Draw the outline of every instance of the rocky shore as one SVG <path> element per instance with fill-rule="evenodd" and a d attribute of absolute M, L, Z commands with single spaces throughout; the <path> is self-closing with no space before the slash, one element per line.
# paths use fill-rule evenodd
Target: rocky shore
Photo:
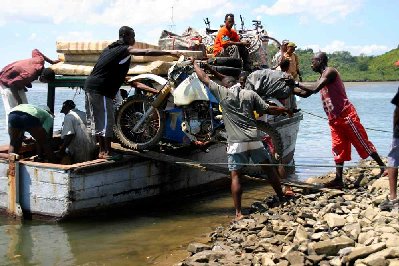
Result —
<path fill-rule="evenodd" d="M 353 168 L 345 171 L 346 182 L 350 187 L 343 190 L 321 189 L 310 187 L 294 188 L 296 195 L 292 200 L 277 207 L 269 207 L 266 199 L 252 204 L 251 213 L 248 217 L 224 227 L 220 227 L 210 234 L 208 243 L 190 243 L 187 249 L 192 255 L 177 265 L 278 265 L 282 266 L 295 265 L 353 265 L 362 266 L 399 265 L 399 223 L 397 210 L 389 212 L 379 210 L 378 206 L 385 198 L 388 193 L 388 181 L 386 176 L 373 180 L 380 170 L 369 168 L 373 164 L 369 161 L 362 161 L 357 168 Z M 332 175 L 327 175 L 310 181 L 323 183 L 329 179 Z M 358 187 L 353 185 L 357 181 Z"/>

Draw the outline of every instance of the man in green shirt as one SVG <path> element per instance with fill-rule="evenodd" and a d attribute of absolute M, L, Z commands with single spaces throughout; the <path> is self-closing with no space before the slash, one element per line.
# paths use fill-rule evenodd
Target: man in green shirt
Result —
<path fill-rule="evenodd" d="M 21 146 L 24 134 L 25 131 L 29 132 L 32 137 L 36 140 L 39 158 L 43 155 L 49 162 L 53 162 L 55 157 L 48 140 L 50 137 L 50 131 L 53 125 L 53 117 L 48 107 L 46 106 L 42 108 L 31 104 L 21 104 L 11 109 L 8 120 L 8 131 L 10 139 L 9 153 L 18 153 Z"/>

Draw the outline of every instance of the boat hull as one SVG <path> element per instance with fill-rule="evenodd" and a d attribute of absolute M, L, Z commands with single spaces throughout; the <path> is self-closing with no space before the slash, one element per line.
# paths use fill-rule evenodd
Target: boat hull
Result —
<path fill-rule="evenodd" d="M 170 195 L 176 192 L 191 189 L 224 179 L 228 176 L 225 144 L 216 144 L 210 147 L 210 152 L 206 153 L 199 151 L 192 152 L 181 156 L 182 164 L 176 163 L 176 157 L 171 157 L 169 161 L 165 159 L 167 155 L 160 154 L 161 158 L 156 158 L 143 154 L 126 154 L 123 160 L 116 162 L 112 162 L 104 160 L 98 160 L 72 165 L 61 165 L 41 163 L 19 160 L 19 203 L 25 215 L 50 217 L 58 220 L 73 216 L 92 214 L 99 210 L 112 208 L 139 200 Z M 276 122 L 276 127 L 280 134 L 283 141 L 283 161 L 288 162 L 292 160 L 295 148 L 296 139 L 299 128 L 299 123 L 302 118 L 302 114 L 297 114 L 295 117 Z M 7 210 L 10 204 L 10 192 L 8 172 L 8 159 L 0 159 L 0 209 Z M 204 171 L 199 167 L 188 166 L 187 160 L 202 163 L 221 163 L 218 168 L 224 168 L 226 171 Z"/>

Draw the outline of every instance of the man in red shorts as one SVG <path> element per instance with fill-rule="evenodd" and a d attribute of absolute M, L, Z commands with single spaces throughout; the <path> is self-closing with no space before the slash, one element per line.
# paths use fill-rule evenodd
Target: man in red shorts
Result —
<path fill-rule="evenodd" d="M 326 53 L 320 52 L 314 55 L 312 59 L 312 70 L 321 74 L 315 88 L 311 88 L 306 86 L 301 83 L 296 82 L 295 93 L 303 97 L 308 97 L 313 94 L 320 92 L 321 98 L 323 103 L 323 107 L 327 115 L 331 132 L 332 140 L 332 150 L 336 166 L 336 175 L 335 179 L 325 184 L 326 187 L 342 188 L 344 186 L 343 179 L 343 171 L 344 161 L 351 161 L 351 144 L 355 147 L 361 158 L 364 159 L 370 156 L 376 161 L 381 168 L 380 176 L 382 174 L 385 167 L 374 146 L 368 139 L 367 133 L 361 123 L 355 108 L 349 100 L 346 94 L 345 88 L 338 71 L 334 68 L 327 66 L 328 60 Z"/>

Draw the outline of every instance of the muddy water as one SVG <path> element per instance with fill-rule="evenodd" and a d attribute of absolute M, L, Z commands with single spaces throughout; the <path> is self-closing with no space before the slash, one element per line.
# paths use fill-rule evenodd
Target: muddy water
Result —
<path fill-rule="evenodd" d="M 203 195 L 196 195 L 186 196 L 179 200 L 170 201 L 159 205 L 155 203 L 140 210 L 128 209 L 117 215 L 81 219 L 57 224 L 33 221 L 18 222 L 0 215 L 0 265 L 171 265 L 184 258 L 189 254 L 185 251 L 187 244 L 195 240 L 204 241 L 208 233 L 219 225 L 226 224 L 232 219 L 233 212 L 231 196 L 227 185 L 221 190 Z M 273 191 L 260 182 L 245 184 L 245 196 L 243 200 L 243 207 L 248 208 L 253 201 L 262 199 Z"/>
<path fill-rule="evenodd" d="M 206 195 L 195 195 L 168 202 L 164 201 L 144 207 L 140 210 L 127 208 L 122 214 L 98 217 L 91 219 L 79 219 L 58 224 L 34 221 L 17 222 L 0 215 L 0 265 L 172 265 L 187 255 L 185 249 L 190 241 L 200 240 L 216 227 L 220 225 L 226 225 L 233 217 L 234 212 L 228 186 L 218 191 L 210 192 Z M 391 128 L 393 106 L 389 103 L 398 88 L 399 82 L 388 83 L 364 83 L 346 84 L 348 96 L 356 107 L 364 126 L 373 129 L 387 130 L 388 132 L 367 130 L 370 138 L 382 156 L 387 156 L 392 135 Z M 297 142 L 295 158 L 296 163 L 303 166 L 297 166 L 296 173 L 300 179 L 324 173 L 333 169 L 329 130 L 327 121 L 305 113 Z M 252 202 L 272 193 L 271 188 L 258 184 L 244 184 L 243 207 L 248 208 Z M 303 110 L 320 116 L 324 115 L 319 97 L 313 96 L 298 103 L 299 107 Z M 59 109 L 63 100 L 74 97 L 73 90 L 60 90 L 57 97 L 56 111 Z M 28 94 L 29 101 L 41 104 L 43 94 Z M 1 144 L 8 140 L 5 129 L 1 127 L 0 132 Z M 83 108 L 83 94 L 78 94 L 75 98 L 79 108 Z M 55 129 L 61 125 L 62 117 L 56 112 Z M 354 150 L 352 164 L 360 159 Z M 331 164 L 331 168 L 317 167 L 318 164 Z M 4 119 L 3 111 L 0 107 L 0 118 Z M 40 92 L 45 93 L 44 88 Z"/>

